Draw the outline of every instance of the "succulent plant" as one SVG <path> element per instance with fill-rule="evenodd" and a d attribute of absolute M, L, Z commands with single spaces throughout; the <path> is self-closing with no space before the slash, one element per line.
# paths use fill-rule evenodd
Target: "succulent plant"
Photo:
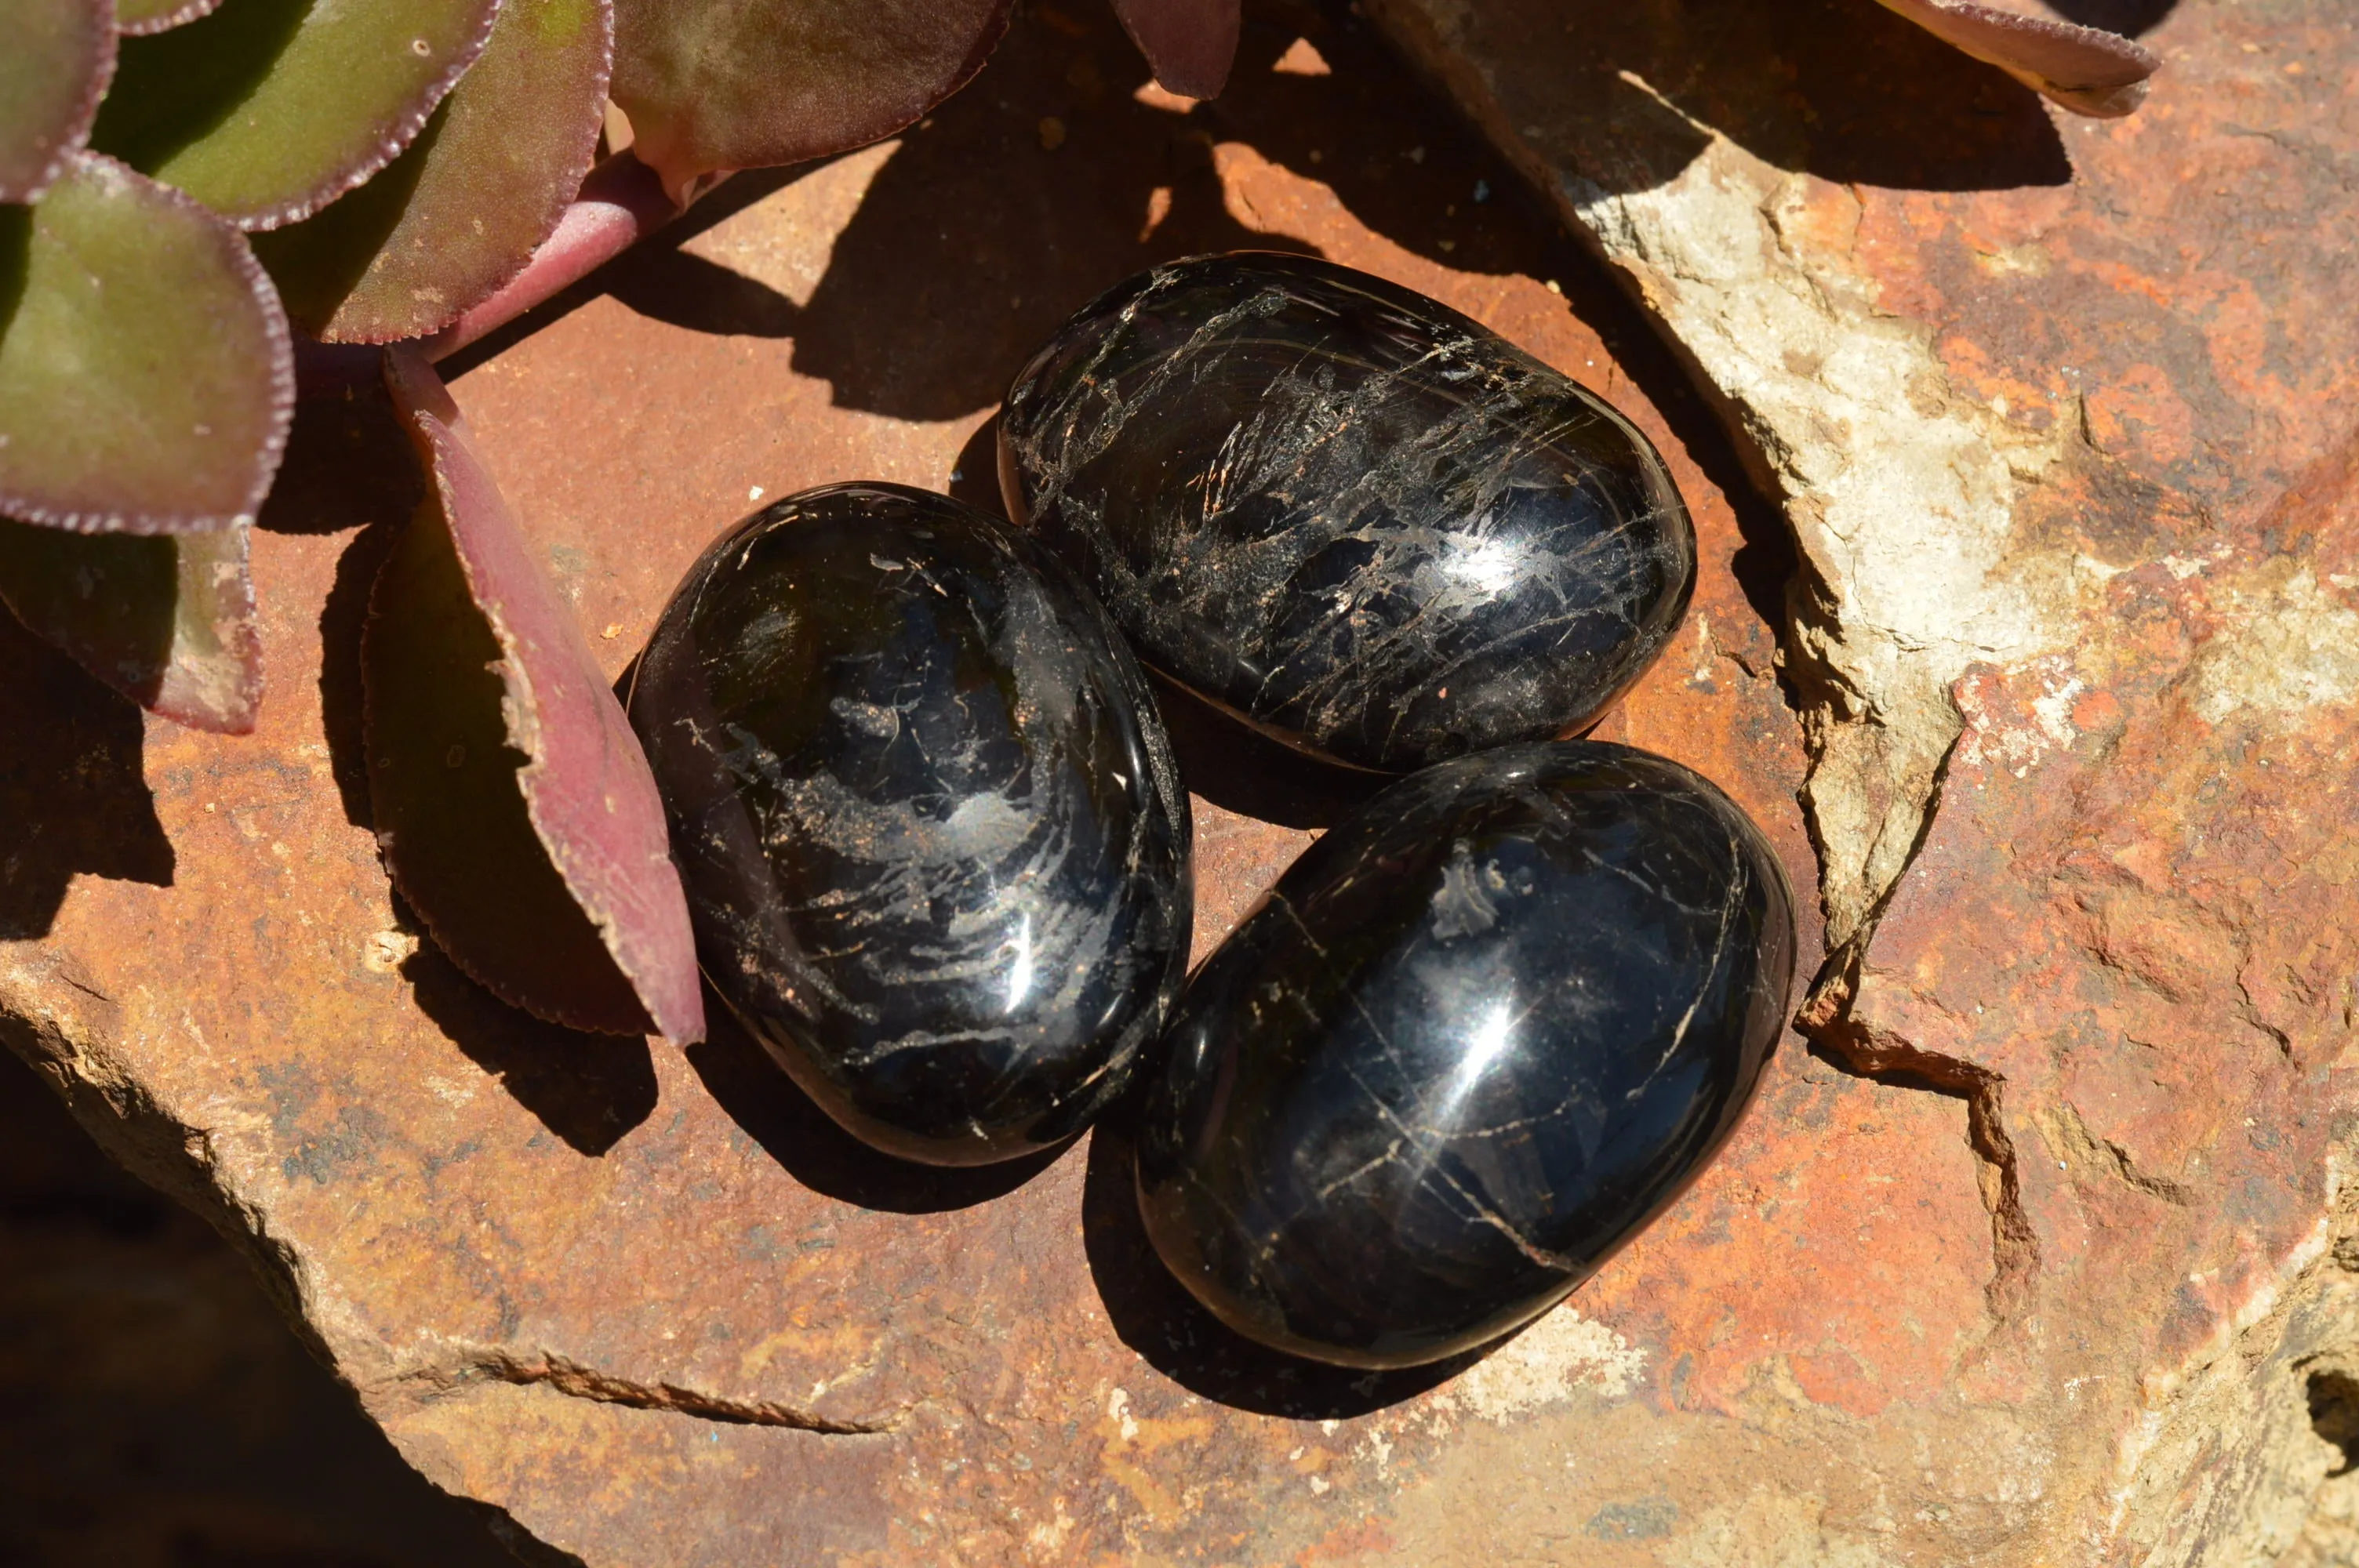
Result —
<path fill-rule="evenodd" d="M 735 169 L 805 161 L 885 137 L 916 120 L 976 73 L 1006 29 L 1015 0 L 0 0 L 0 604 L 105 681 L 158 714 L 202 730 L 250 731 L 263 691 L 247 541 L 307 387 L 333 385 L 382 344 L 385 379 L 429 475 L 429 499 L 377 581 L 364 657 L 374 810 L 394 881 L 455 959 L 506 1000 L 560 1022 L 694 1039 L 702 1028 L 692 948 L 647 763 L 561 602 L 526 550 L 431 362 L 546 299 L 668 221 Z M 2126 114 L 2158 62 L 2116 35 L 1959 0 L 1880 2 L 2081 114 Z M 1111 0 L 1163 85 L 1198 99 L 1221 91 L 1238 41 L 1240 0 Z M 632 126 L 633 146 L 593 165 L 611 101 Z"/>

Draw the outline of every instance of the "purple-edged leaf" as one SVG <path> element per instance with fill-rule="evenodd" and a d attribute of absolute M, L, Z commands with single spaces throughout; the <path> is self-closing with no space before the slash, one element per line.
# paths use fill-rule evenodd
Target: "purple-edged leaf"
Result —
<path fill-rule="evenodd" d="M 2148 78 L 2160 67 L 2160 58 L 2135 41 L 2108 31 L 2049 18 L 2017 15 L 1964 0 L 1879 0 L 1885 5 L 1969 55 L 2000 68 L 2067 109 L 2092 117 L 2116 117 L 2131 114 L 2145 98 Z"/>
<path fill-rule="evenodd" d="M 674 199 L 686 200 L 705 175 L 797 162 L 873 142 L 911 123 L 973 77 L 1006 29 L 1011 0 L 616 0 L 616 48 L 612 96 L 631 120 L 637 156 L 658 173 Z"/>
<path fill-rule="evenodd" d="M 260 503 L 283 449 L 295 393 L 289 335 L 275 293 L 242 235 L 191 199 L 84 151 L 32 209 L 0 207 L 0 514 L 77 530 L 156 533 L 211 530 L 250 518 Z"/>
<path fill-rule="evenodd" d="M 186 26 L 122 42 L 116 79 L 91 135 L 93 146 L 190 194 L 245 229 L 268 229 L 299 221 L 366 179 L 401 153 L 486 44 L 499 0 L 227 0 L 217 11 Z"/>
<path fill-rule="evenodd" d="M 114 69 L 116 52 L 114 20 L 111 0 L 11 0 L 0 17 L 0 202 L 27 202 L 36 199 L 60 172 L 68 157 L 83 145 Z"/>
<path fill-rule="evenodd" d="M 614 30 L 610 0 L 505 0 L 488 46 L 407 151 L 366 184 L 300 223 L 256 238 L 255 243 L 297 326 L 316 339 L 342 342 L 383 342 L 437 332 L 514 279 L 557 227 L 591 167 L 603 121 Z"/>
<path fill-rule="evenodd" d="M 253 730 L 261 695 L 262 678 L 246 526 L 176 536 L 82 535 L 16 522 L 0 521 L 0 598 L 23 623 L 142 706 L 192 728 L 242 735 Z"/>
<path fill-rule="evenodd" d="M 375 582 L 364 643 L 365 744 L 376 828 L 396 883 L 455 963 L 506 1001 L 555 1022 L 618 1033 L 655 1029 L 681 1044 L 702 1038 L 702 1001 L 685 899 L 669 851 L 662 806 L 645 755 L 560 595 L 533 557 L 439 379 L 415 349 L 397 346 L 386 354 L 386 383 L 433 481 L 433 492 L 406 530 Z"/>
<path fill-rule="evenodd" d="M 118 0 L 116 10 L 116 27 L 124 35 L 142 36 L 164 31 L 199 19 L 217 9 L 223 0 Z"/>
<path fill-rule="evenodd" d="M 1177 94 L 1200 99 L 1215 97 L 1225 84 L 1237 49 L 1241 26 L 1241 0 L 1112 0 L 1120 21 L 1148 62 L 1158 84 Z"/>

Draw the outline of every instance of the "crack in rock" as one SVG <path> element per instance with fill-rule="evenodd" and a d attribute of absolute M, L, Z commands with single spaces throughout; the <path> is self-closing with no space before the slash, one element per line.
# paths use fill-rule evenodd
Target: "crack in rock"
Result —
<path fill-rule="evenodd" d="M 1782 504 L 1801 565 L 1789 591 L 1786 642 L 1813 767 L 1803 797 L 1821 847 L 1830 948 L 1864 946 L 1881 902 L 1907 868 L 1933 805 L 1941 766 L 1964 726 L 1951 690 L 1973 665 L 2018 665 L 2068 643 L 2077 590 L 2068 553 L 2027 548 L 2017 529 L 2017 493 L 2061 453 L 2057 438 L 2025 437 L 1994 411 L 1956 394 L 1925 330 L 1879 310 L 1874 287 L 1813 237 L 1843 215 L 1822 211 L 1830 195 L 1717 137 L 1674 179 L 1648 190 L 1614 193 L 1583 178 L 1556 177 L 1560 204 L 1635 287 L 1721 405 L 1759 480 Z"/>
<path fill-rule="evenodd" d="M 80 1123 L 119 1163 L 200 1215 L 248 1258 L 282 1316 L 315 1357 L 353 1380 L 368 1403 L 397 1389 L 431 1394 L 454 1392 L 471 1380 L 490 1379 L 635 1409 L 669 1411 L 723 1423 L 785 1428 L 829 1435 L 876 1435 L 897 1432 L 910 1412 L 903 1408 L 877 1420 L 835 1420 L 776 1401 L 733 1399 L 669 1383 L 642 1383 L 589 1368 L 562 1357 L 469 1346 L 451 1365 L 369 1379 L 353 1358 L 375 1359 L 368 1334 L 338 1333 L 339 1303 L 314 1292 L 298 1249 L 273 1233 L 264 1210 L 234 1195 L 223 1177 L 212 1134 L 177 1115 L 115 1059 L 108 1045 L 119 1007 L 94 988 L 73 978 L 69 960 L 49 954 L 0 974 L 0 1044 L 12 1048 L 61 1095 Z M 73 993 L 91 1000 L 70 1016 L 29 1001 L 33 981 L 60 978 Z"/>
<path fill-rule="evenodd" d="M 1622 77 L 1682 132 L 1651 140 L 1516 123 L 1466 34 L 1473 13 L 1457 0 L 1370 0 L 1375 18 L 1431 70 L 1633 293 L 1730 429 L 1755 481 L 1780 507 L 1798 552 L 1780 641 L 1810 764 L 1801 797 L 1820 865 L 1828 957 L 1796 1021 L 1804 1033 L 1861 1075 L 1962 1098 L 1994 1233 L 1988 1309 L 2004 1325 L 2029 1309 L 2039 1247 L 2021 1202 L 2016 1151 L 2002 1113 L 2005 1078 L 1986 1066 L 1927 1050 L 1854 1013 L 1858 977 L 1882 911 L 1927 839 L 1951 754 L 1968 726 L 1954 693 L 1975 667 L 2018 668 L 2068 649 L 2092 581 L 2070 549 L 2032 540 L 2017 520 L 2021 495 L 2082 441 L 2072 421 L 2035 436 L 1954 386 L 1927 329 L 1881 308 L 1877 286 L 1852 260 L 1861 209 L 1854 192 L 1775 168 L 1625 71 Z"/>
<path fill-rule="evenodd" d="M 2022 1201 L 2018 1152 L 2003 1114 L 2006 1078 L 1984 1065 L 1920 1047 L 1894 1032 L 1855 1016 L 1850 1005 L 1857 986 L 1856 969 L 1847 968 L 1817 989 L 1795 1022 L 1804 1035 L 1833 1054 L 1838 1063 L 1861 1076 L 1901 1087 L 1927 1087 L 1962 1099 L 1967 1111 L 1969 1142 L 1979 1162 L 1979 1188 L 1992 1226 L 1993 1274 L 1985 1288 L 1985 1303 L 1996 1327 L 2020 1322 L 2034 1307 L 2040 1260 L 2039 1242 Z"/>
<path fill-rule="evenodd" d="M 2061 1101 L 2036 1115 L 2035 1121 L 2059 1158 L 2074 1169 L 2092 1169 L 2112 1176 L 2136 1191 L 2177 1207 L 2193 1207 L 2197 1201 L 2193 1190 L 2185 1184 L 2140 1170 L 2126 1148 L 2090 1130 L 2077 1108 L 2069 1102 Z"/>
<path fill-rule="evenodd" d="M 2028 434 L 1953 386 L 1926 329 L 1881 308 L 1875 286 L 1850 260 L 1860 211 L 1854 193 L 1781 170 L 1680 111 L 1651 85 L 1623 73 L 1682 134 L 1652 142 L 1516 124 L 1465 33 L 1472 13 L 1456 0 L 1371 0 L 1375 17 L 1431 70 L 1634 293 L 1733 432 L 1755 479 L 1781 507 L 1799 552 L 1783 640 L 1811 764 L 1803 799 L 1819 850 L 1829 950 L 1864 949 L 1880 906 L 1921 841 L 1944 762 L 1965 725 L 1951 692 L 1973 665 L 2015 666 L 2067 646 L 2085 584 L 2070 550 L 2034 547 L 2017 526 L 2018 500 L 2077 439 L 2063 421 L 2051 437 Z"/>
<path fill-rule="evenodd" d="M 413 1369 L 364 1392 L 373 1401 L 397 1390 L 431 1399 L 459 1392 L 471 1383 L 487 1379 L 520 1387 L 542 1387 L 570 1397 L 639 1410 L 676 1413 L 721 1423 L 783 1428 L 827 1435 L 882 1435 L 899 1432 L 909 1413 L 908 1407 L 873 1420 L 838 1420 L 774 1400 L 733 1399 L 668 1382 L 642 1383 L 547 1353 L 523 1354 L 505 1349 L 473 1346 L 453 1364 Z"/>

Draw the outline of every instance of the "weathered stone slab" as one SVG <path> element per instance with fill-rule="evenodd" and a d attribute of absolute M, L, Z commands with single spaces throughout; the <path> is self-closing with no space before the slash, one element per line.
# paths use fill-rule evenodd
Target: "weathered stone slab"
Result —
<path fill-rule="evenodd" d="M 1639 1552 L 1669 1519 L 1743 1517 L 1750 1479 L 1727 1470 L 1674 1487 L 1657 1446 L 1667 1418 L 1706 1443 L 1743 1442 L 1741 1425 L 1673 1406 L 1724 1281 L 1793 1302 L 1794 1271 L 1876 1229 L 1875 1267 L 1976 1302 L 1988 1242 L 1958 1105 L 1847 1076 L 1790 1047 L 1737 1148 L 1672 1220 L 1677 1236 L 1616 1271 L 1676 1299 L 1669 1327 L 1563 1310 L 1456 1380 L 1330 1375 L 1281 1364 L 1223 1336 L 1150 1262 L 1111 1139 L 1038 1170 L 914 1176 L 861 1154 L 734 1033 L 688 1051 L 565 1033 L 500 1008 L 418 939 L 377 865 L 357 748 L 356 639 L 367 576 L 416 498 L 396 438 L 366 400 L 314 407 L 256 544 L 272 692 L 255 739 L 231 743 L 137 720 L 9 628 L 0 689 L 0 1029 L 119 1155 L 199 1205 L 250 1249 L 296 1319 L 420 1470 L 589 1563 L 1549 1561 L 1564 1541 Z M 751 188 L 759 200 L 627 265 L 570 313 L 472 357 L 453 387 L 523 524 L 617 676 L 690 559 L 765 492 L 856 475 L 937 485 L 990 502 L 987 418 L 1006 377 L 1056 321 L 1104 284 L 1158 257 L 1256 243 L 1312 247 L 1439 296 L 1605 392 L 1662 446 L 1696 512 L 1705 568 L 1695 619 L 1607 733 L 1672 752 L 1720 780 L 1767 827 L 1800 886 L 1814 870 L 1795 795 L 1803 752 L 1754 601 L 1779 579 L 1775 536 L 1748 538 L 1705 461 L 1730 473 L 1709 418 L 1564 241 L 1511 200 L 1510 177 L 1362 32 L 1284 10 L 1256 19 L 1232 92 L 1196 112 L 1154 92 L 1109 16 L 1038 6 L 978 85 L 898 142 Z M 1306 840 L 1325 785 L 1180 714 L 1200 788 L 1200 947 L 1228 927 Z M 1934 1311 L 1908 1335 L 1832 1307 L 1797 1323 L 1878 1369 L 1946 1348 L 1974 1319 Z M 1931 1164 L 1905 1207 L 1851 1208 L 1859 1173 Z M 1578 315 L 1549 280 L 1595 298 Z"/>
<path fill-rule="evenodd" d="M 1454 1380 L 1366 1379 L 1284 1367 L 1224 1338 L 1152 1269 L 1108 1138 L 1035 1173 L 917 1178 L 862 1156 L 734 1034 L 684 1053 L 538 1026 L 489 1001 L 404 925 L 375 860 L 357 752 L 357 619 L 368 571 L 414 497 L 365 405 L 316 411 L 256 545 L 273 692 L 251 742 L 147 726 L 0 627 L 0 1031 L 117 1151 L 244 1238 L 301 1324 L 420 1469 L 587 1562 L 1736 1563 L 2347 1560 L 2335 1410 L 2359 1406 L 2359 1325 L 2333 1163 L 2349 1106 L 2352 674 L 2347 283 L 2350 44 L 2324 4 L 2173 15 L 2151 38 L 2172 63 L 2141 118 L 2091 132 L 1860 4 L 1584 7 L 1575 34 L 1557 0 L 1393 0 L 1387 16 L 1628 276 L 1724 401 L 1797 540 L 1750 502 L 1698 408 L 1481 155 L 1354 29 L 1279 7 L 1257 13 L 1231 92 L 1193 113 L 1155 92 L 1101 11 L 1036 5 L 976 85 L 897 142 L 753 188 L 762 199 L 626 265 L 570 314 L 477 353 L 454 389 L 521 518 L 617 675 L 696 549 L 766 492 L 860 475 L 992 497 L 984 421 L 1023 353 L 1096 287 L 1155 258 L 1252 243 L 1305 244 L 1436 295 L 1607 393 L 1662 445 L 1696 511 L 1705 569 L 1690 625 L 1603 732 L 1681 757 L 1728 786 L 1825 901 L 1841 947 L 1747 1128 L 1694 1193 L 1563 1309 Z M 1199 731 L 1200 947 L 1235 919 L 1304 840 L 1318 784 Z"/>
<path fill-rule="evenodd" d="M 1992 1221 L 1982 1319 L 1932 1378 L 1881 1390 L 1894 1403 L 1864 1452 L 1797 1427 L 1760 1451 L 1777 1497 L 1830 1498 L 1829 1525 L 1937 1561 L 2344 1562 L 2359 1547 L 2340 1479 L 2359 1317 L 2343 1184 L 2352 1116 L 2359 621 L 2350 276 L 2359 150 L 2352 38 L 2333 6 L 2142 8 L 2167 65 L 2147 110 L 2123 123 L 2074 122 L 1864 5 L 1752 6 L 1700 0 L 1585 16 L 1575 35 L 1539 0 L 1385 0 L 1374 8 L 1615 267 L 1705 379 L 1786 517 L 1800 559 L 1781 645 L 1811 746 L 1808 791 L 1833 952 L 1803 1018 L 1831 1060 L 1963 1100 Z M 1834 1500 L 1864 1462 L 1880 1482 L 1873 1509 L 1848 1515 Z M 1905 1320 L 1926 1298 L 1916 1281 L 1886 1293 L 1880 1314 Z M 1842 1405 L 1793 1364 L 1801 1400 Z M 1960 1475 L 1915 1457 L 1929 1439 Z"/>

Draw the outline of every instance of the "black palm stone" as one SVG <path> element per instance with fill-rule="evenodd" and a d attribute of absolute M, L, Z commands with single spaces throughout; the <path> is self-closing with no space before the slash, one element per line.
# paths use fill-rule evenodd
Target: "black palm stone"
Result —
<path fill-rule="evenodd" d="M 1017 1156 L 1069 1139 L 1122 1091 L 1183 978 L 1191 916 L 1189 808 L 1149 693 L 1104 611 L 1055 559 L 1007 524 L 945 497 L 887 484 L 844 484 L 788 497 L 746 519 L 705 551 L 668 605 L 636 674 L 630 708 L 663 794 L 708 979 L 799 1084 L 845 1129 L 886 1152 L 938 1164 L 973 1164 Z"/>
<path fill-rule="evenodd" d="M 1795 956 L 1789 889 L 1759 829 L 1723 793 L 1681 765 L 1622 746 L 1568 741 L 1502 749 L 1438 765 L 1392 786 L 1315 844 L 1198 972 L 1181 999 L 1142 1103 L 1136 1170 L 1142 1216 L 1158 1254 L 1196 1297 L 1238 1333 L 1293 1354 L 1363 1368 L 1415 1366 L 1481 1346 L 1550 1308 L 1675 1198 L 1723 1143 L 1748 1101 L 1783 1022 Z"/>
<path fill-rule="evenodd" d="M 1693 590 L 1693 528 L 1662 461 L 1645 437 L 1603 401 L 1465 317 L 1412 291 L 1321 260 L 1245 253 L 1177 262 L 1121 283 L 1067 322 L 1021 371 L 1001 418 L 1000 476 L 1007 505 L 1090 581 L 1147 665 L 1302 748 L 1362 767 L 1399 772 L 1499 744 L 1554 738 L 1589 723 L 1640 674 L 1670 637 Z"/>

